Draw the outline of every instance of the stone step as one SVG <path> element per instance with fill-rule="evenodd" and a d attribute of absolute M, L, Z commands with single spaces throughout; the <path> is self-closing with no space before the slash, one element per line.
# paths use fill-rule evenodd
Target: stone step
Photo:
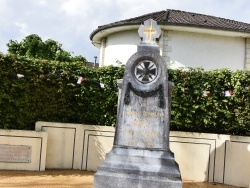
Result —
<path fill-rule="evenodd" d="M 136 174 L 132 174 L 116 173 L 99 171 L 95 174 L 94 187 L 99 187 L 118 188 L 116 187 L 123 188 L 136 188 L 149 187 L 156 188 L 154 187 L 161 188 L 177 188 L 182 187 L 182 183 L 180 179 L 162 177 L 158 176 L 144 176 Z"/>
<path fill-rule="evenodd" d="M 129 164 L 125 163 L 110 162 L 105 162 L 104 164 L 100 165 L 98 171 L 106 171 L 106 173 L 111 173 L 109 172 L 115 173 L 119 173 L 134 174 L 146 176 L 156 176 L 176 178 L 180 178 L 180 174 L 177 166 L 170 166 L 152 165 L 148 165 L 136 163 Z"/>
<path fill-rule="evenodd" d="M 173 166 L 177 165 L 174 159 L 158 158 L 136 156 L 118 155 L 107 155 L 106 157 L 106 161 L 111 162 L 113 161 L 125 163 L 134 163 L 143 164 L 148 165 L 146 164 L 155 165 L 172 166 Z"/>
<path fill-rule="evenodd" d="M 107 158 L 110 155 L 128 156 L 144 157 L 155 158 L 169 159 L 173 159 L 174 161 L 174 153 L 173 153 L 169 150 L 150 150 L 146 149 L 130 148 L 115 147 L 107 154 Z"/>

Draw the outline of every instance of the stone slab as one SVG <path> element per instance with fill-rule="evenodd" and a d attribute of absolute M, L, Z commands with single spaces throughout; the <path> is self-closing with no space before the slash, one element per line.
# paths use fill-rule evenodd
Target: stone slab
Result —
<path fill-rule="evenodd" d="M 180 181 L 175 181 L 171 179 L 167 178 L 151 177 L 142 176 L 134 174 L 115 173 L 110 173 L 108 174 L 104 172 L 99 172 L 95 174 L 94 186 L 97 187 L 118 188 L 116 187 L 123 188 L 140 188 L 144 187 L 171 188 L 177 188 L 182 187 L 182 182 Z"/>
<path fill-rule="evenodd" d="M 139 149 L 135 149 L 113 148 L 111 152 L 106 155 L 105 163 L 101 164 L 97 173 L 95 174 L 94 187 L 120 187 L 124 188 L 135 187 L 148 187 L 148 186 L 160 188 L 167 187 L 178 188 L 182 186 L 182 184 L 179 173 L 179 168 L 178 164 L 174 161 L 174 154 L 170 151 L 148 150 Z"/>
<path fill-rule="evenodd" d="M 41 171 L 45 170 L 46 157 L 47 143 L 48 133 L 44 132 L 31 131 L 19 130 L 0 130 L 0 141 L 2 157 L 2 161 L 0 161 L 0 170 L 20 170 Z M 5 157 L 2 156 L 5 155 Z"/>
<path fill-rule="evenodd" d="M 21 145 L 14 145 L 0 144 L 0 162 L 12 162 L 27 163 L 31 162 L 31 146 Z"/>

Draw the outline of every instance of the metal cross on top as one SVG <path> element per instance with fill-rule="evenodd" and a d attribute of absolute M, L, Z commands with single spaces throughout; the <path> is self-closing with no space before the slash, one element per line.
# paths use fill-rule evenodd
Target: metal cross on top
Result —
<path fill-rule="evenodd" d="M 160 37 L 161 33 L 161 29 L 160 28 L 157 24 L 157 22 L 152 19 L 151 19 L 144 21 L 144 25 L 141 25 L 138 31 L 139 35 L 142 39 L 142 43 L 151 44 L 156 44 L 155 40 Z"/>

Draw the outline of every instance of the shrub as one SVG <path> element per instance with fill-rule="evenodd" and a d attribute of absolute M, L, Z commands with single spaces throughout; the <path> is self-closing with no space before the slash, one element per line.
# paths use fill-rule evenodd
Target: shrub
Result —
<path fill-rule="evenodd" d="M 117 100 L 118 96 L 116 80 L 123 77 L 124 68 L 112 67 L 112 66 L 101 68 L 87 68 L 80 62 L 72 62 L 72 63 L 22 58 L 19 58 L 0 54 L 0 128 L 11 129 L 34 129 L 35 121 L 44 121 L 91 124 L 96 125 L 115 126 L 117 109 Z M 171 130 L 195 132 L 201 132 L 242 135 L 249 135 L 250 129 L 250 71 L 239 71 L 233 72 L 227 69 L 208 71 L 204 71 L 200 69 L 191 69 L 187 70 L 168 70 L 169 76 L 169 80 L 175 83 L 173 94 L 171 117 Z M 81 84 L 77 84 L 78 77 L 84 77 L 85 81 Z M 230 97 L 225 96 L 225 92 L 234 91 Z M 105 84 L 104 88 L 100 87 L 100 83 Z M 23 77 L 18 79 L 18 74 Z M 207 93 L 206 97 L 203 93 Z"/>
<path fill-rule="evenodd" d="M 175 82 L 175 88 L 173 92 L 173 98 L 171 115 L 172 113 L 171 125 L 173 130 L 216 133 L 226 134 L 249 135 L 250 127 L 250 87 L 249 89 L 250 71 L 239 71 L 233 72 L 227 69 L 208 71 L 206 72 L 200 69 L 189 69 L 188 71 L 176 70 L 169 70 L 169 79 Z M 232 96 L 225 96 L 225 94 L 230 94 L 232 91 Z"/>

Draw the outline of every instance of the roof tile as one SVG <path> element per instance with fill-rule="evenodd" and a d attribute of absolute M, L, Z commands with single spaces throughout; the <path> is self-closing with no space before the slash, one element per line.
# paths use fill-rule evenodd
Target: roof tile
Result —
<path fill-rule="evenodd" d="M 159 25 L 177 25 L 182 26 L 199 27 L 203 27 L 215 29 L 228 30 L 239 32 L 243 32 L 250 33 L 250 24 L 223 18 L 212 16 L 200 14 L 188 12 L 177 10 L 168 10 L 164 11 L 160 11 L 147 14 L 133 18 L 123 20 L 112 23 L 105 25 L 100 26 L 95 30 L 91 33 L 90 38 L 91 40 L 95 34 L 102 30 L 108 29 L 108 28 L 121 26 L 128 25 L 139 25 L 143 23 L 145 21 L 149 19 L 153 19 L 158 22 Z"/>

